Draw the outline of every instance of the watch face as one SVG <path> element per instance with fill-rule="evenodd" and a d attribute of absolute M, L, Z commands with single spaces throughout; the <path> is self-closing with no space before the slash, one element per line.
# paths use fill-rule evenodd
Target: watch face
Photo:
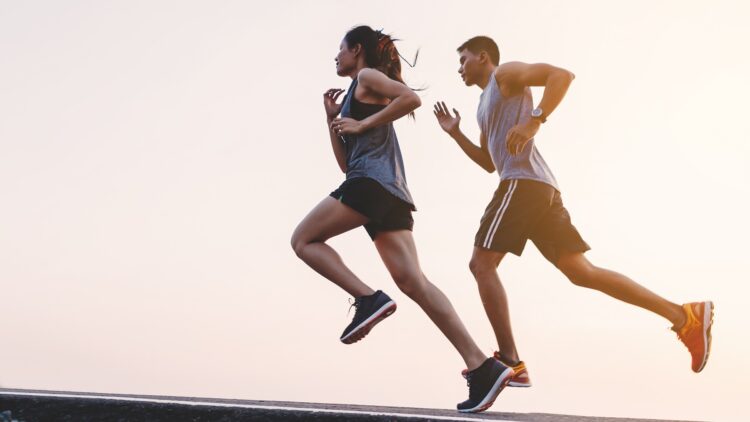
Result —
<path fill-rule="evenodd" d="M 543 111 L 539 108 L 534 108 L 531 113 L 532 117 L 540 117 L 543 113 Z"/>

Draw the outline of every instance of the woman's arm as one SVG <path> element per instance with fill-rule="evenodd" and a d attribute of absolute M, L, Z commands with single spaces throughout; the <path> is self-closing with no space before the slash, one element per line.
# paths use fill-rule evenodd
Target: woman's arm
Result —
<path fill-rule="evenodd" d="M 347 169 L 346 158 L 346 153 L 344 143 L 342 139 L 339 135 L 335 133 L 331 126 L 333 119 L 328 119 L 327 122 L 331 143 L 336 160 L 342 172 L 346 173 Z"/>
<path fill-rule="evenodd" d="M 340 112 L 342 105 L 335 102 L 344 90 L 338 89 L 330 89 L 323 94 L 324 98 L 324 106 L 327 118 L 327 125 L 332 146 L 335 158 L 342 172 L 346 172 L 347 168 L 346 161 L 346 153 L 343 141 L 339 135 L 335 133 L 331 125 L 333 121 Z"/>
<path fill-rule="evenodd" d="M 392 101 L 382 110 L 360 121 L 349 118 L 342 118 L 334 119 L 331 126 L 336 134 L 358 134 L 370 129 L 396 120 L 410 113 L 421 105 L 421 100 L 417 94 L 404 84 L 389 78 L 381 72 L 374 69 L 367 68 L 360 71 L 358 77 L 359 85 L 364 89 L 373 93 L 378 96 L 385 97 Z"/>

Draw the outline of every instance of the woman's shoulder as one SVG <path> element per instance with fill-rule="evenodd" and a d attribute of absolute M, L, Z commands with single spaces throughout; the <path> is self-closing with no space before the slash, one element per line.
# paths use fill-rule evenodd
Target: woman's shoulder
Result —
<path fill-rule="evenodd" d="M 359 84 L 363 84 L 368 85 L 379 80 L 382 80 L 383 78 L 388 79 L 388 78 L 384 73 L 379 70 L 372 68 L 364 68 L 359 71 L 357 76 L 357 80 Z"/>

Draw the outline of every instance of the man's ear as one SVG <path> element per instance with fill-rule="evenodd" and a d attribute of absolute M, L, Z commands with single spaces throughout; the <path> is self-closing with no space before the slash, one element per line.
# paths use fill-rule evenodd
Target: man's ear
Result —
<path fill-rule="evenodd" d="M 480 51 L 479 56 L 479 61 L 483 64 L 485 64 L 489 59 L 488 53 L 485 51 Z"/>

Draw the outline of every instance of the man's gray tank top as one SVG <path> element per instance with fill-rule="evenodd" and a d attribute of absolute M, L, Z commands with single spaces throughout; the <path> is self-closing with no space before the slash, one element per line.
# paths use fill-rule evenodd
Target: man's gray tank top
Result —
<path fill-rule="evenodd" d="M 407 186 L 403 161 L 397 137 L 392 122 L 389 123 L 372 128 L 358 135 L 342 135 L 345 144 L 347 169 L 346 174 L 347 180 L 359 177 L 370 178 L 380 183 L 388 192 L 412 206 L 412 210 L 417 210 Z M 357 116 L 354 108 L 372 108 L 377 106 L 360 102 L 353 98 L 358 82 L 355 77 L 342 103 L 341 116 L 361 120 L 362 116 Z"/>
<path fill-rule="evenodd" d="M 488 149 L 501 181 L 508 179 L 526 179 L 546 183 L 559 190 L 556 180 L 554 176 L 535 145 L 534 138 L 529 141 L 522 152 L 515 156 L 510 155 L 506 148 L 506 136 L 510 129 L 517 124 L 528 121 L 531 117 L 533 102 L 531 91 L 529 87 L 524 87 L 523 91 L 512 96 L 504 97 L 495 77 L 493 71 L 487 85 L 481 94 L 477 114 L 477 119 L 481 130 L 487 138 Z"/>

